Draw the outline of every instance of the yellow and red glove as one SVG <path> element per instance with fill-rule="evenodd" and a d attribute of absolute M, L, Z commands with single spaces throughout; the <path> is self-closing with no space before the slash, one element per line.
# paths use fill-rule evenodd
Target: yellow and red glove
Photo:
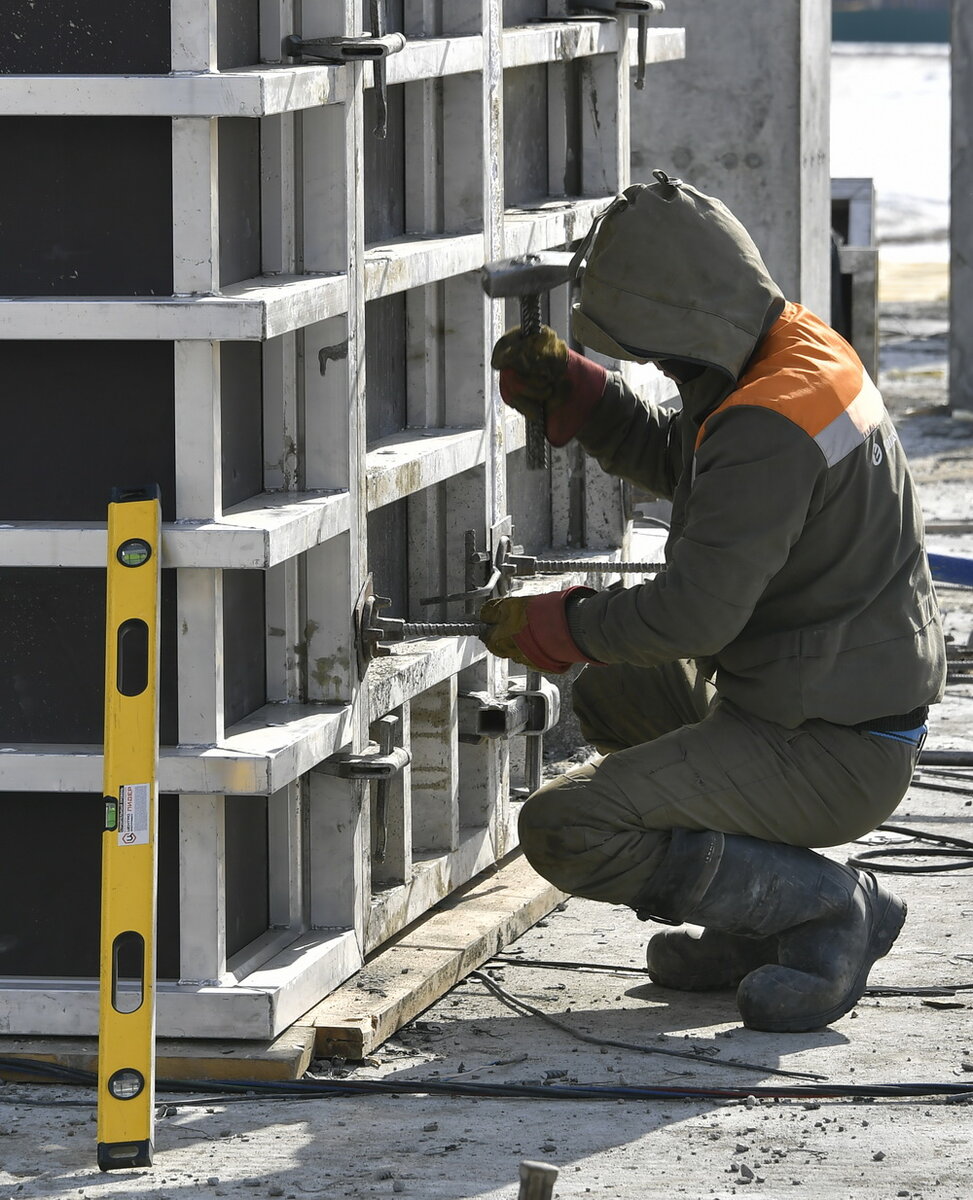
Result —
<path fill-rule="evenodd" d="M 479 619 L 489 627 L 480 637 L 492 654 L 510 659 L 530 668 L 561 675 L 574 663 L 597 663 L 586 655 L 574 642 L 568 623 L 566 609 L 568 598 L 577 594 L 592 595 L 594 590 L 586 587 L 575 586 L 560 592 L 525 596 L 519 595 L 489 600 L 481 607 Z"/>
<path fill-rule="evenodd" d="M 548 441 L 555 446 L 562 446 L 571 440 L 585 423 L 602 397 L 608 376 L 605 369 L 572 350 L 551 328 L 545 325 L 535 334 L 524 337 L 519 328 L 508 330 L 496 343 L 491 358 L 491 365 L 500 372 L 500 390 L 502 399 L 530 420 L 542 424 Z"/>

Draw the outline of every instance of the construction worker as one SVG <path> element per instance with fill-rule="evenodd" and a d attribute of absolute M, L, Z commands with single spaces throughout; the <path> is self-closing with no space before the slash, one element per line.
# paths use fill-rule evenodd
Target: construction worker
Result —
<path fill-rule="evenodd" d="M 572 692 L 583 734 L 603 757 L 543 786 L 525 802 L 519 823 L 522 848 L 537 872 L 568 893 L 631 907 L 642 917 L 703 928 L 659 932 L 648 941 L 648 968 L 654 982 L 676 989 L 734 988 L 745 1025 L 774 1032 L 822 1028 L 850 1010 L 862 995 L 871 965 L 889 951 L 903 924 L 907 906 L 873 878 L 812 851 L 862 837 L 889 816 L 907 790 L 925 733 L 928 708 L 942 697 L 945 674 L 945 645 L 924 549 L 922 516 L 905 457 L 881 397 L 852 348 L 814 313 L 783 298 L 748 234 L 721 202 L 657 171 L 655 184 L 631 186 L 596 221 L 578 258 L 587 257 L 572 325 L 577 341 L 608 358 L 654 362 L 678 383 L 681 412 L 644 403 L 619 376 L 572 350 L 547 327 L 531 338 L 509 331 L 493 350 L 503 400 L 544 426 L 554 446 L 576 438 L 604 469 L 673 502 L 664 573 L 637 586 L 508 597 L 487 602 L 481 614 L 491 652 L 552 673 L 586 662 Z"/>

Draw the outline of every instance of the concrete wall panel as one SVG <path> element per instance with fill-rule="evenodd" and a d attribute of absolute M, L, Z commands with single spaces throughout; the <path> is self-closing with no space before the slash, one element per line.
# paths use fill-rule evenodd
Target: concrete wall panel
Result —
<path fill-rule="evenodd" d="M 686 28 L 686 59 L 662 64 L 648 73 L 645 89 L 632 92 L 632 181 L 650 181 L 653 168 L 666 169 L 725 202 L 752 233 L 770 269 L 789 298 L 801 301 L 827 318 L 829 311 L 829 139 L 830 0 L 688 0 L 669 0 L 664 21 Z"/>

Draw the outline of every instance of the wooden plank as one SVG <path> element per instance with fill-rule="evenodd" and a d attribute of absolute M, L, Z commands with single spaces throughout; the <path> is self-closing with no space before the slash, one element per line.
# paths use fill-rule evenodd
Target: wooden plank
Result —
<path fill-rule="evenodd" d="M 361 1059 L 448 991 L 455 984 L 553 910 L 565 895 L 539 877 L 518 853 L 492 872 L 442 902 L 398 941 L 369 960 L 355 977 L 310 1011 L 301 1021 L 316 1031 L 315 1055 Z"/>
<path fill-rule="evenodd" d="M 183 1080 L 245 1080 L 278 1081 L 299 1079 L 308 1068 L 314 1049 L 314 1031 L 307 1026 L 295 1025 L 271 1041 L 161 1039 L 157 1041 L 156 1066 L 158 1079 Z M 93 1072 L 97 1070 L 98 1043 L 96 1038 L 26 1038 L 2 1037 L 0 1041 L 0 1057 L 11 1057 Z M 43 1074 L 0 1068 L 0 1078 L 13 1082 L 55 1082 Z"/>

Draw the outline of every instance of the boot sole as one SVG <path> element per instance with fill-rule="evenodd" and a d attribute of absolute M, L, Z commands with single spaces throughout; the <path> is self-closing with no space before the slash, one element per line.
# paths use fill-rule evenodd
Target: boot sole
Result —
<path fill-rule="evenodd" d="M 740 957 L 747 955 L 749 961 L 730 964 L 724 958 L 717 964 L 694 965 L 692 961 L 694 946 L 680 956 L 680 951 L 666 945 L 666 939 L 674 935 L 663 933 L 650 940 L 647 950 L 647 971 L 653 983 L 668 990 L 696 992 L 711 992 L 735 990 L 746 975 L 764 965 L 771 965 L 777 962 L 777 939 L 768 937 L 764 939 L 739 939 L 750 946 L 741 946 Z M 654 941 L 660 937 L 664 940 L 662 950 L 656 949 L 656 956 L 670 954 L 669 968 L 654 966 L 651 960 Z"/>
<path fill-rule="evenodd" d="M 846 1014 L 858 1003 L 865 991 L 868 975 L 875 962 L 889 953 L 904 925 L 908 909 L 906 902 L 896 897 L 889 895 L 885 910 L 873 928 L 870 954 L 864 961 L 851 986 L 840 1001 L 829 1009 L 817 1014 L 778 1020 L 769 1020 L 757 1025 L 749 1024 L 745 1019 L 744 1024 L 751 1028 L 767 1032 L 807 1032 L 826 1027 Z"/>

